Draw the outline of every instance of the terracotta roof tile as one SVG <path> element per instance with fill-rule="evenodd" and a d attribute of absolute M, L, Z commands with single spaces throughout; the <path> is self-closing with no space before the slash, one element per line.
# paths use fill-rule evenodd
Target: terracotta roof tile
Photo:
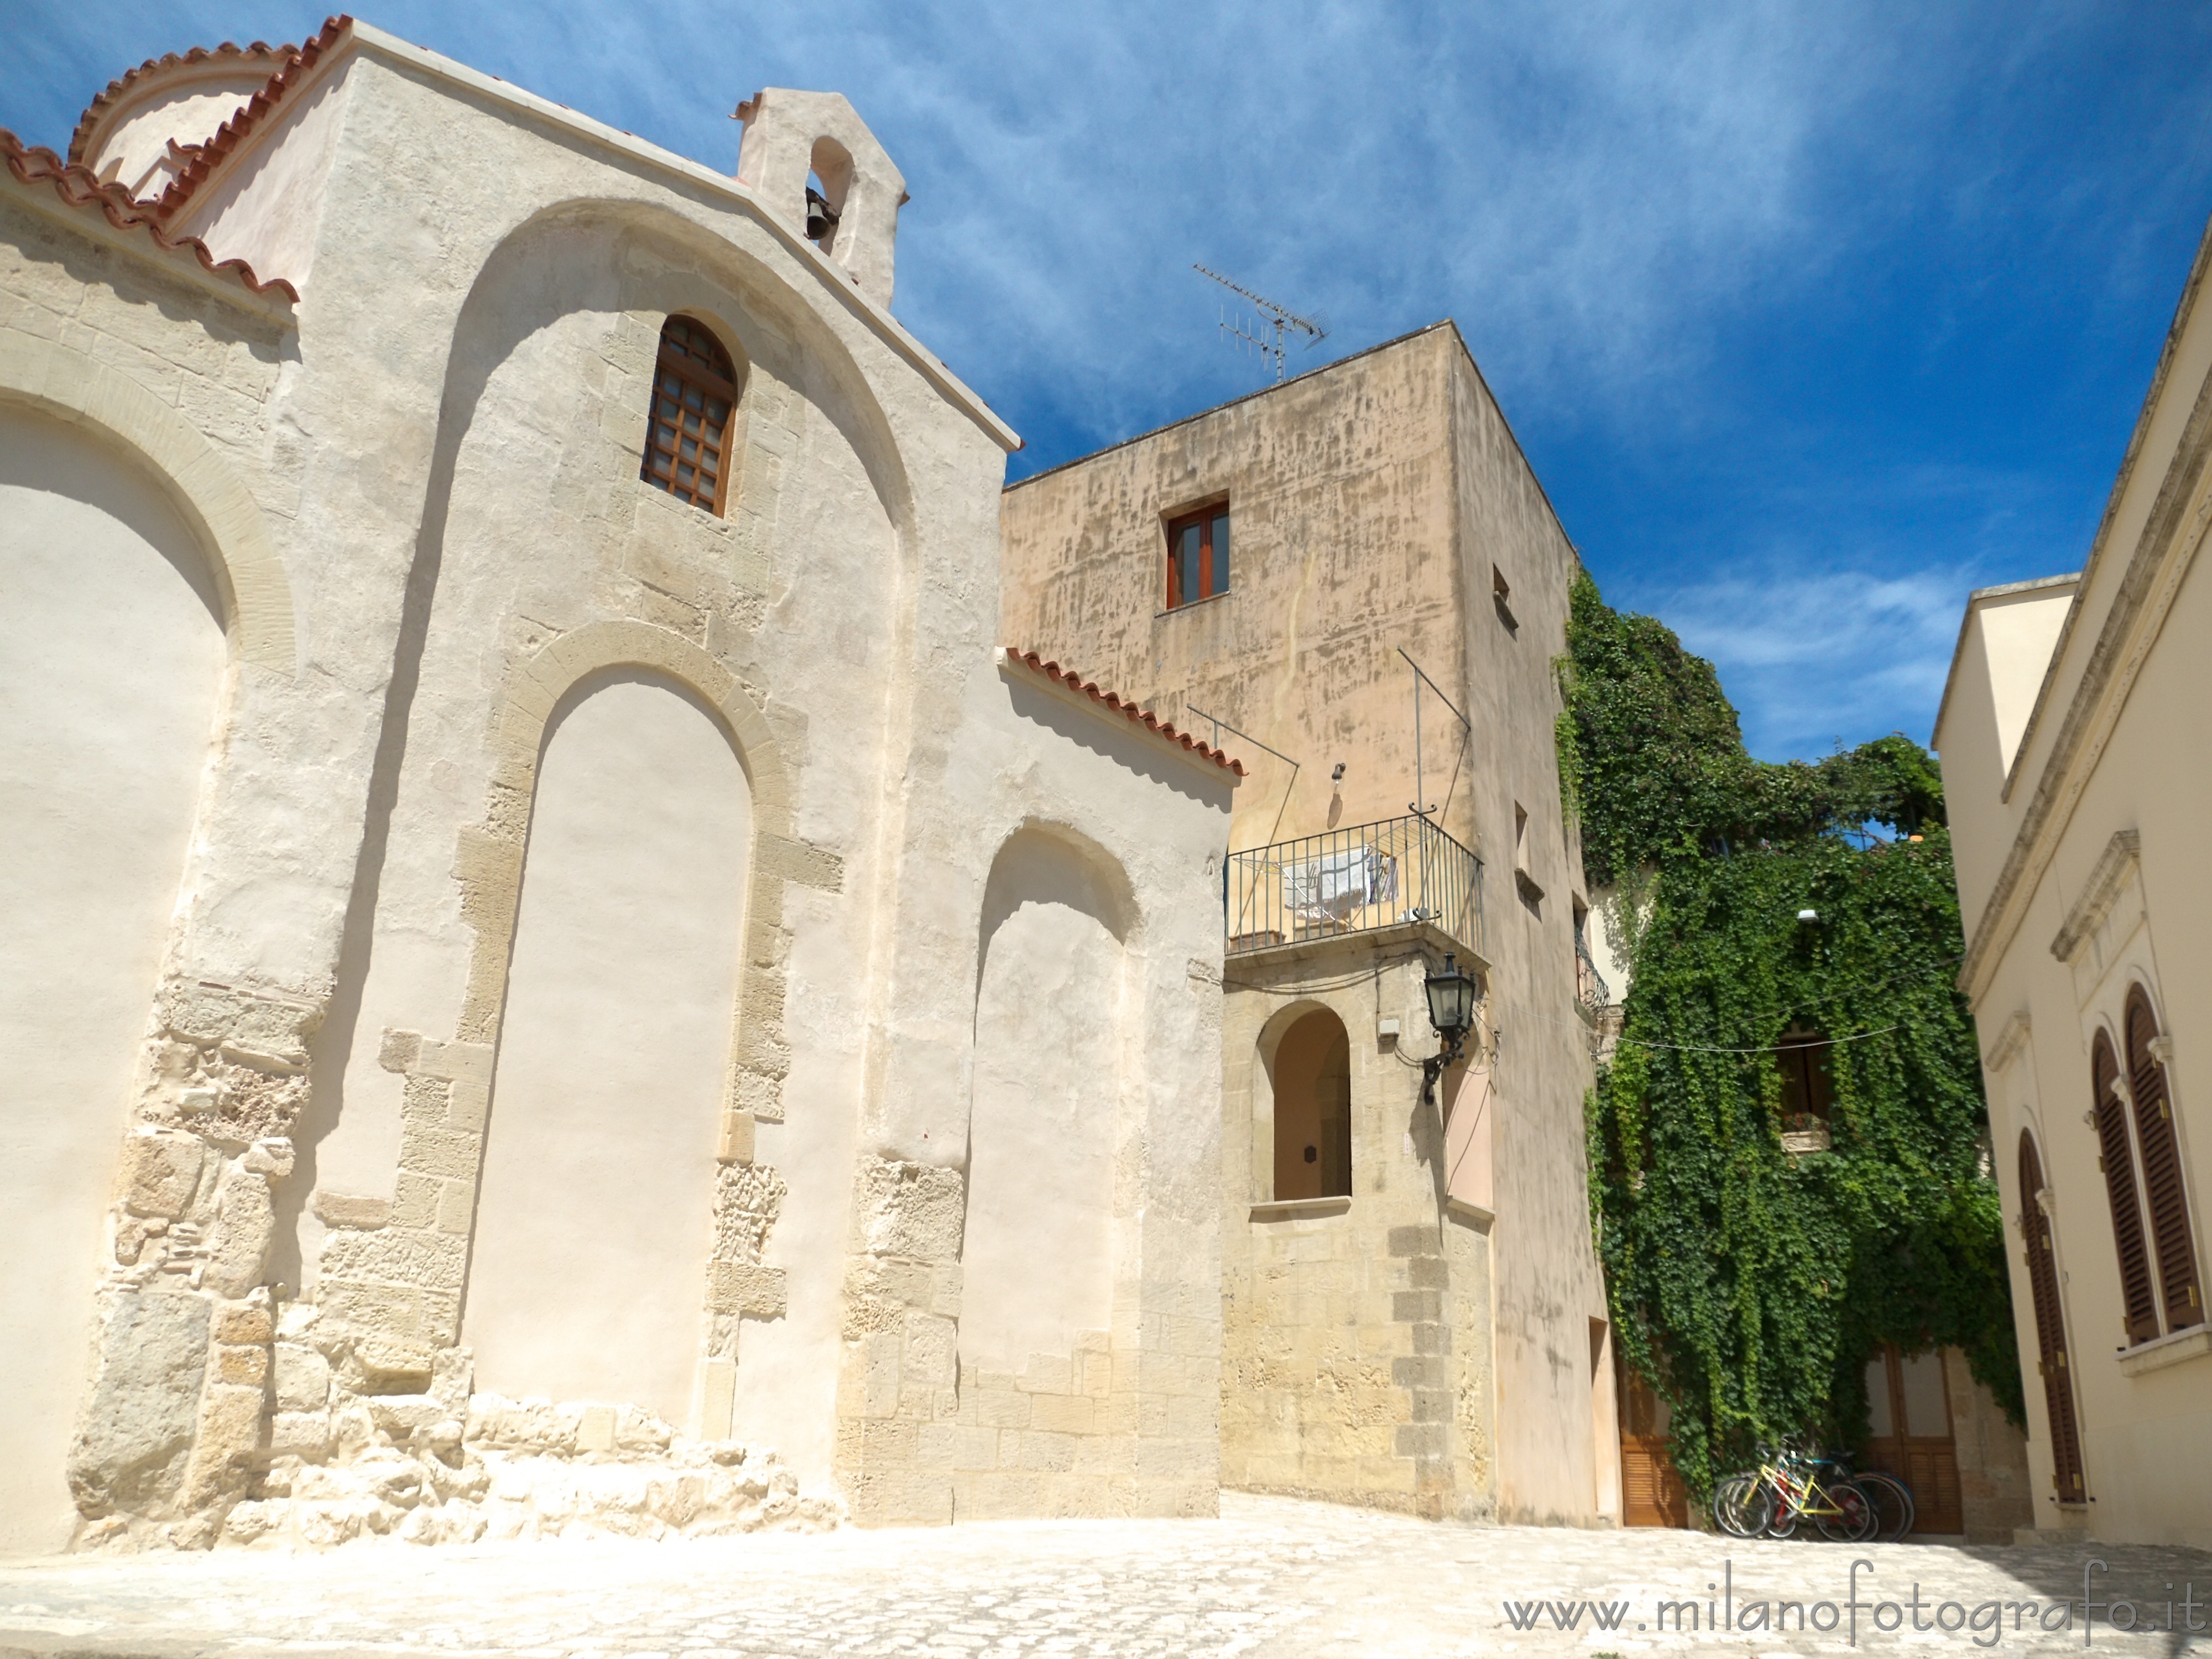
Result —
<path fill-rule="evenodd" d="M 111 82 L 84 111 L 72 135 L 67 156 L 70 164 L 82 164 L 99 121 L 115 101 L 138 82 L 177 68 L 213 62 L 235 62 L 243 66 L 263 64 L 278 67 L 299 50 L 291 45 L 274 47 L 256 40 L 244 47 L 228 42 L 212 48 L 194 47 L 183 53 L 170 53 L 148 61 Z"/>
<path fill-rule="evenodd" d="M 212 172 L 228 157 L 311 71 L 317 62 L 349 31 L 354 19 L 342 13 L 328 18 L 321 29 L 302 46 L 291 51 L 260 90 L 255 93 L 204 143 L 197 147 L 189 163 L 169 184 L 155 206 L 163 224 L 173 221 Z"/>
<path fill-rule="evenodd" d="M 1086 696 L 1158 736 L 1241 778 L 1247 774 L 1243 763 L 1146 711 L 1135 704 L 1085 679 L 1081 674 L 1043 658 L 1039 653 L 1010 646 L 1003 647 L 1006 658 L 1050 680 Z"/>
<path fill-rule="evenodd" d="M 88 167 L 66 161 L 51 149 L 25 146 L 12 132 L 0 127 L 0 160 L 15 179 L 27 186 L 46 182 L 64 203 L 74 208 L 99 210 L 116 229 L 142 231 L 165 252 L 190 253 L 209 273 L 234 277 L 255 295 L 276 295 L 296 305 L 298 291 L 285 279 L 259 279 L 248 264 L 239 258 L 216 262 L 203 240 L 191 237 L 173 239 L 165 233 L 151 204 L 135 201 L 120 185 L 103 184 Z"/>

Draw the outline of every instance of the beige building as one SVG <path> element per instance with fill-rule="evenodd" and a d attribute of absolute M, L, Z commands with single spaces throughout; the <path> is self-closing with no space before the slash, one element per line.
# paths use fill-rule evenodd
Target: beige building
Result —
<path fill-rule="evenodd" d="M 1226 945 L 1221 1066 L 1222 1480 L 1237 1488 L 1324 1496 L 1433 1516 L 1594 1523 L 1620 1516 L 1619 1440 L 1605 1295 L 1591 1244 L 1582 1135 L 1596 991 L 1576 948 L 1584 905 L 1578 839 L 1562 815 L 1553 732 L 1573 550 L 1454 326 L 1445 323 L 1011 486 L 1004 500 L 1006 639 L 1096 674 L 1169 720 L 1229 745 L 1252 768 L 1235 804 L 1229 865 L 1209 907 Z M 1423 983 L 1449 952 L 1480 978 L 1480 1021 L 1464 1059 L 1426 1099 L 1423 1060 L 1437 1054 Z"/>
<path fill-rule="evenodd" d="M 2212 1005 L 2212 884 L 2203 868 L 2206 823 L 2212 819 L 2212 754 L 2201 724 L 2212 628 L 2212 588 L 2193 568 L 2212 521 L 2212 307 L 2203 296 L 2211 241 L 2198 254 L 2087 563 L 2079 573 L 1978 592 L 1970 598 L 1938 724 L 1968 950 L 1959 977 L 1978 1024 L 2012 1266 L 2013 1297 L 2027 1390 L 2037 1530 L 2109 1540 L 2212 1546 L 2212 1330 L 2206 1323 L 2206 1217 L 2212 1210 L 2212 1088 L 2204 1027 Z"/>
<path fill-rule="evenodd" d="M 771 89 L 751 100 L 734 177 L 342 18 L 301 50 L 226 49 L 148 63 L 94 100 L 65 160 L 0 136 L 0 1042 L 11 1056 L 0 1118 L 0 1547 L 719 1531 L 792 1521 L 944 1522 L 961 1514 L 1210 1513 L 1218 1490 L 1220 871 L 1237 769 L 1217 752 L 997 650 L 1000 484 L 1015 436 L 890 314 L 900 174 L 841 96 Z"/>

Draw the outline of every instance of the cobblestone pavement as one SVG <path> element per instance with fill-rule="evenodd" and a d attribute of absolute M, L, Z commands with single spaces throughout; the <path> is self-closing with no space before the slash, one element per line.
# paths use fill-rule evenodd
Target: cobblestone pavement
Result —
<path fill-rule="evenodd" d="M 2091 1577 L 2095 1601 L 2134 1598 L 2135 1634 L 2121 1633 L 2099 1608 L 2093 1652 L 2212 1656 L 2212 1632 L 2185 1634 L 2185 1585 L 2200 1624 L 2212 1625 L 2212 1555 L 2131 1546 L 2015 1549 L 1735 1542 L 1693 1534 L 1437 1526 L 1332 1506 L 1229 1494 L 1219 1521 L 970 1524 L 939 1530 L 775 1535 L 657 1544 L 615 1540 L 421 1550 L 399 1543 L 360 1545 L 324 1556 L 252 1553 L 65 1559 L 0 1566 L 0 1659 L 39 1656 L 346 1656 L 394 1653 L 692 1659 L 731 1656 L 1338 1656 L 1808 1654 L 1850 1651 L 1842 1608 L 1832 1634 L 1742 1631 L 1753 1603 L 1848 1601 L 1850 1563 L 1861 1559 L 1857 1649 L 1872 1652 L 2080 1652 L 2084 1560 L 2101 1557 L 2112 1571 Z M 1658 1631 L 1658 1601 L 1717 1601 L 1732 1589 L 1738 1630 Z M 1594 1629 L 1589 1603 L 1626 1604 L 1615 1631 Z M 1504 1604 L 1539 1602 L 1534 1629 L 1516 1630 Z M 2043 1632 L 2039 1625 L 2069 1597 L 2071 1629 Z M 1891 1600 L 1901 1630 L 1876 1630 Z M 1917 1583 L 1922 1632 L 1906 1600 Z"/>

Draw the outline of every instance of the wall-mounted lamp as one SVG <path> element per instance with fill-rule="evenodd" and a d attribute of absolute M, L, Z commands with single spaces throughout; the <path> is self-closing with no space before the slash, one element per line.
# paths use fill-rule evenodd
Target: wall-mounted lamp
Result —
<path fill-rule="evenodd" d="M 1423 1061 L 1425 1100 L 1434 1104 L 1436 1079 L 1459 1057 L 1473 1024 L 1479 981 L 1456 965 L 1455 955 L 1447 952 L 1442 969 L 1431 971 L 1424 980 L 1431 1021 L 1440 1039 L 1439 1053 Z"/>
<path fill-rule="evenodd" d="M 1803 908 L 1797 913 L 1797 921 L 1802 923 L 1816 923 L 1819 920 L 1817 912 L 1811 908 Z"/>
<path fill-rule="evenodd" d="M 1339 762 L 1334 765 L 1331 776 L 1332 783 L 1341 783 L 1346 769 L 1344 762 Z"/>

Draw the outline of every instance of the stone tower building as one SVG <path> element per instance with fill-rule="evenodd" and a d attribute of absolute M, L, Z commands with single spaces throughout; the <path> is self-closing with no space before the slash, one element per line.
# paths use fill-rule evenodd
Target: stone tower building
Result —
<path fill-rule="evenodd" d="M 869 1522 L 944 1522 L 960 1513 L 1210 1512 L 1217 1492 L 1219 868 L 1237 767 L 1204 744 L 996 650 L 1000 488 L 1014 435 L 890 314 L 900 175 L 842 97 L 772 89 L 754 99 L 734 178 L 342 17 L 300 49 L 222 48 L 147 63 L 94 101 L 64 159 L 0 134 L 0 1041 L 12 1055 L 0 1118 L 0 1549 L 398 1534 L 426 1541 L 598 1528 L 650 1535 L 849 1512 Z"/>
<path fill-rule="evenodd" d="M 1236 805 L 1228 869 L 1211 906 L 1225 942 L 1222 1067 L 1223 1481 L 1235 1487 L 1324 1496 L 1438 1516 L 1597 1522 L 1621 1513 L 1613 1363 L 1584 1182 L 1583 1103 L 1601 988 L 1583 951 L 1581 848 L 1562 812 L 1553 727 L 1574 551 L 1455 327 L 1447 322 L 1022 482 L 1004 496 L 1006 637 L 1108 679 L 1159 716 L 1233 746 L 1254 767 Z M 1449 952 L 1481 980 L 1477 1036 L 1430 1099 L 1422 1061 L 1437 1054 L 1422 988 Z"/>

